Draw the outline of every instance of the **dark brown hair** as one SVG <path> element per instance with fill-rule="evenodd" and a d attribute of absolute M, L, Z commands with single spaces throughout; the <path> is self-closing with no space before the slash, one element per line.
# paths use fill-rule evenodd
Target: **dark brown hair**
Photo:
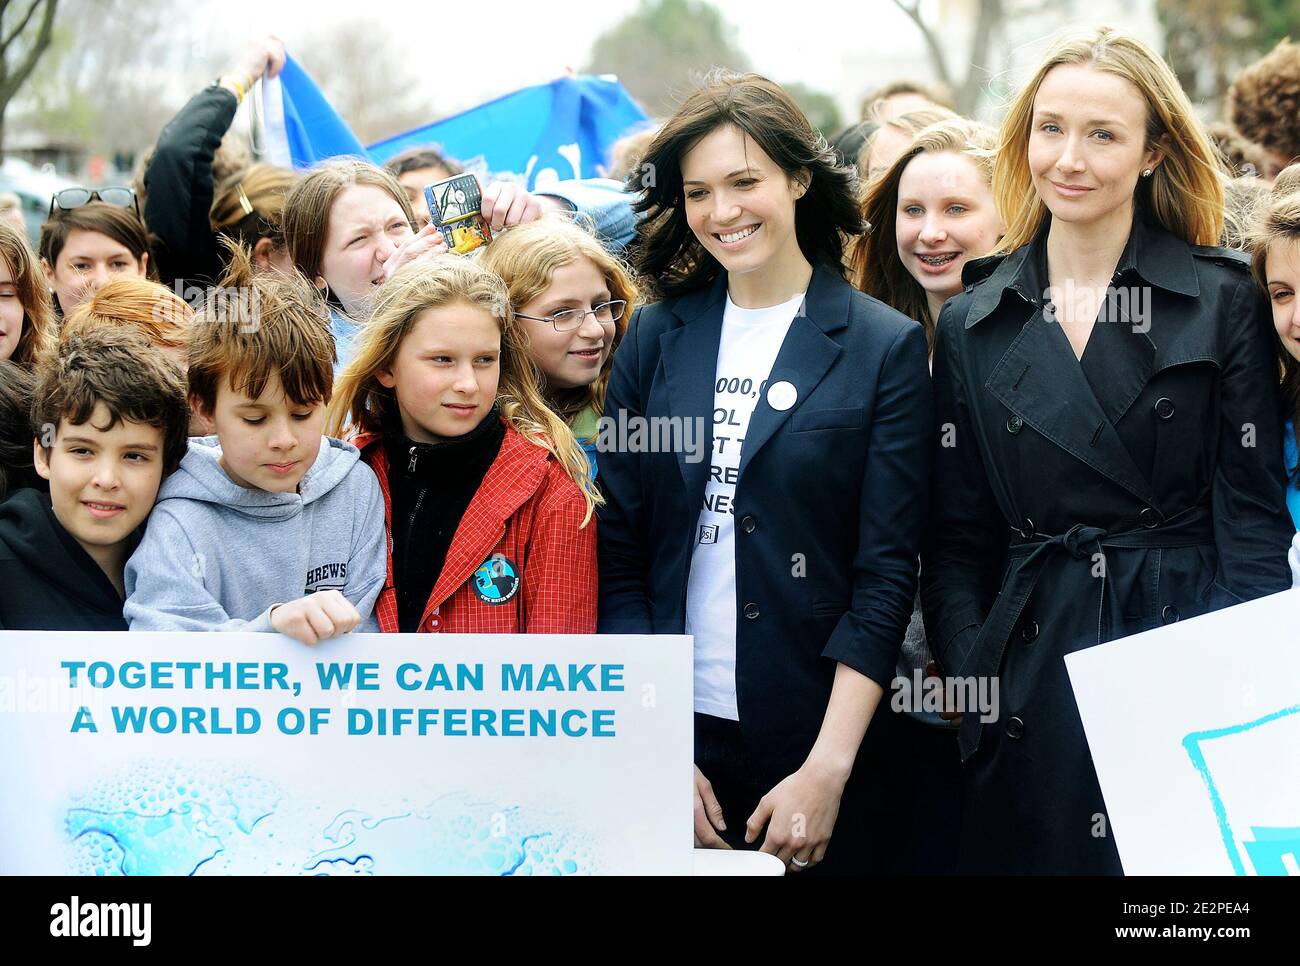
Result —
<path fill-rule="evenodd" d="M 150 252 L 146 228 L 134 210 L 98 201 L 93 201 L 77 208 L 66 210 L 56 208 L 53 214 L 42 226 L 39 247 L 40 255 L 51 268 L 55 267 L 58 257 L 72 232 L 78 230 L 97 232 L 110 238 L 127 248 L 137 262 Z M 148 266 L 149 278 L 155 278 L 151 257 Z"/>
<path fill-rule="evenodd" d="M 860 235 L 865 228 L 856 202 L 856 175 L 853 169 L 839 166 L 833 150 L 781 86 L 759 75 L 716 70 L 706 78 L 704 86 L 689 96 L 655 136 L 642 159 L 642 167 L 655 175 L 632 207 L 643 216 L 631 254 L 638 273 L 662 297 L 675 296 L 707 284 L 721 272 L 721 264 L 705 250 L 687 224 L 681 168 L 682 157 L 705 136 L 721 126 L 733 125 L 747 135 L 790 177 L 807 181 L 807 190 L 794 209 L 796 237 L 803 256 L 814 265 L 820 264 L 843 276 L 844 235 Z"/>
<path fill-rule="evenodd" d="M 0 500 L 4 500 L 8 493 L 21 487 L 40 486 L 43 482 L 33 467 L 33 438 L 29 425 L 32 400 L 36 384 L 35 372 L 7 360 L 0 360 Z"/>
<path fill-rule="evenodd" d="M 188 392 L 197 409 L 208 415 L 213 411 L 223 376 L 232 388 L 253 398 L 260 396 L 272 374 L 279 377 L 284 393 L 293 403 L 306 406 L 331 400 L 336 349 L 325 305 L 308 281 L 297 273 L 255 273 L 248 250 L 226 243 L 230 267 L 195 318 L 188 354 Z"/>
<path fill-rule="evenodd" d="M 1267 55 L 1244 68 L 1234 80 L 1227 94 L 1226 112 L 1229 120 L 1242 136 L 1281 156 L 1285 164 L 1300 156 L 1300 125 L 1296 122 L 1300 114 L 1300 44 L 1284 39 Z"/>
<path fill-rule="evenodd" d="M 36 372 L 37 380 L 30 412 L 31 431 L 38 440 L 46 437 L 48 426 L 57 427 L 65 419 L 76 426 L 88 422 L 97 404 L 102 402 L 110 414 L 109 430 L 120 421 L 142 423 L 162 430 L 164 473 L 176 469 L 185 453 L 190 415 L 184 380 L 179 368 L 135 329 L 102 327 L 84 330 L 60 342 L 57 352 L 43 358 Z"/>
<path fill-rule="evenodd" d="M 394 156 L 384 163 L 383 167 L 389 171 L 396 177 L 411 171 L 439 167 L 447 171 L 450 177 L 461 173 L 465 170 L 460 163 L 444 154 L 438 146 L 426 145 L 409 149 Z"/>

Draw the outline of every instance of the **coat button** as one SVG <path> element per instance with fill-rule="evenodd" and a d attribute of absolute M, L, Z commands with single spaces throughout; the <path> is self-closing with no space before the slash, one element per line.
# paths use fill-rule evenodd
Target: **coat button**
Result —
<path fill-rule="evenodd" d="M 756 518 L 752 515 L 746 515 L 741 518 L 740 524 L 742 531 L 747 534 L 752 533 L 756 530 L 757 524 Z"/>
<path fill-rule="evenodd" d="M 1175 606 L 1167 604 L 1163 608 L 1161 614 L 1162 622 L 1166 624 L 1172 623 L 1179 620 L 1179 613 Z"/>
<path fill-rule="evenodd" d="M 1154 410 L 1157 416 L 1162 420 L 1167 420 L 1171 418 L 1174 413 L 1175 409 L 1173 402 L 1167 397 L 1161 397 L 1156 402 L 1154 406 Z"/>
<path fill-rule="evenodd" d="M 1022 629 L 1022 638 L 1027 644 L 1032 642 L 1039 636 L 1039 626 L 1036 621 L 1030 620 Z"/>
<path fill-rule="evenodd" d="M 1018 717 L 1013 717 L 1008 720 L 1006 727 L 1006 733 L 1009 738 L 1014 739 L 1019 739 L 1023 736 L 1024 730 L 1024 721 Z"/>
<path fill-rule="evenodd" d="M 1022 430 L 1024 423 L 1023 419 L 1017 415 L 1013 415 L 1006 421 L 1006 428 L 1009 433 L 1013 435 L 1017 434 Z"/>
<path fill-rule="evenodd" d="M 1034 522 L 1029 518 L 1025 518 L 1015 529 L 1023 539 L 1027 540 L 1032 538 L 1034 534 Z"/>
<path fill-rule="evenodd" d="M 1161 515 L 1158 510 L 1152 507 L 1147 507 L 1140 513 L 1140 521 L 1143 527 L 1150 529 L 1160 526 L 1162 519 Z"/>
<path fill-rule="evenodd" d="M 753 602 L 748 602 L 744 608 L 744 614 L 747 619 L 753 620 L 758 618 L 761 613 L 757 604 Z"/>

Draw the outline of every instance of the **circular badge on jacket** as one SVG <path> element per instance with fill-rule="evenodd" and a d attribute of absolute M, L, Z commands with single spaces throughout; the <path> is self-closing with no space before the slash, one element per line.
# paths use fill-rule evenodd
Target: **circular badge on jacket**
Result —
<path fill-rule="evenodd" d="M 510 600 L 516 593 L 519 587 L 519 576 L 514 563 L 502 554 L 494 554 L 482 563 L 473 575 L 475 593 L 480 601 L 490 605 L 502 604 Z"/>
<path fill-rule="evenodd" d="M 770 407 L 778 411 L 786 411 L 794 406 L 798 397 L 796 387 L 788 381 L 778 381 L 767 388 L 767 400 Z"/>

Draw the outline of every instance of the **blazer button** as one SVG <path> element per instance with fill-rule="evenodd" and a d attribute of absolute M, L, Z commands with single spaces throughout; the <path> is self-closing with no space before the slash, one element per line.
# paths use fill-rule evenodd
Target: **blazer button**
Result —
<path fill-rule="evenodd" d="M 1161 515 L 1158 510 L 1152 507 L 1147 507 L 1140 513 L 1140 521 L 1143 527 L 1150 529 L 1160 526 L 1162 519 Z"/>
<path fill-rule="evenodd" d="M 1022 629 L 1022 638 L 1027 643 L 1031 643 L 1039 636 L 1039 626 L 1036 621 L 1030 620 Z"/>
<path fill-rule="evenodd" d="M 744 614 L 746 618 L 752 620 L 757 619 L 760 615 L 760 611 L 758 605 L 753 602 L 748 602 L 744 608 Z"/>
<path fill-rule="evenodd" d="M 752 515 L 746 515 L 741 518 L 740 524 L 742 531 L 747 534 L 752 533 L 756 530 L 757 525 L 756 518 Z"/>
<path fill-rule="evenodd" d="M 1171 418 L 1174 413 L 1175 409 L 1173 402 L 1167 397 L 1161 397 L 1156 402 L 1153 409 L 1160 420 L 1167 420 Z"/>
<path fill-rule="evenodd" d="M 1008 720 L 1006 727 L 1006 733 L 1009 738 L 1014 739 L 1019 739 L 1023 736 L 1024 730 L 1024 721 L 1018 717 L 1013 717 Z"/>
<path fill-rule="evenodd" d="M 1163 607 L 1161 614 L 1162 622 L 1166 624 L 1172 623 L 1179 620 L 1179 614 L 1177 608 L 1168 604 Z"/>
<path fill-rule="evenodd" d="M 1022 430 L 1024 423 L 1023 419 L 1017 415 L 1013 415 L 1006 421 L 1006 428 L 1009 433 L 1013 435 L 1017 434 Z"/>

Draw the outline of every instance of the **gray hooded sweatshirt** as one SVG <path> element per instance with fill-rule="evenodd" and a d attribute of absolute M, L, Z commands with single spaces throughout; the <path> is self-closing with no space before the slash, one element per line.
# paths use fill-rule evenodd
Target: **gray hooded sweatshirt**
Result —
<path fill-rule="evenodd" d="M 387 577 L 385 506 L 376 478 L 352 444 L 322 437 L 319 455 L 294 493 L 275 493 L 235 485 L 218 463 L 221 452 L 216 436 L 192 439 L 178 470 L 164 481 L 143 538 L 125 567 L 125 617 L 132 630 L 271 631 L 270 608 L 320 590 L 337 589 L 355 606 L 363 619 L 357 631 L 379 631 L 372 609 Z"/>

